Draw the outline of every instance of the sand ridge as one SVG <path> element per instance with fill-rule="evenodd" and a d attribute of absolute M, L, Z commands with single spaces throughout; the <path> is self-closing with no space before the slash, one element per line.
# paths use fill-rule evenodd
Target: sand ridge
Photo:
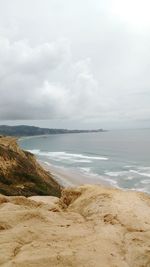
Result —
<path fill-rule="evenodd" d="M 64 189 L 61 198 L 50 197 L 45 196 L 39 197 L 37 196 L 28 198 L 22 197 L 10 197 L 0 196 L 0 266 L 5 267 L 50 267 L 78 267 L 150 267 L 150 196 L 143 193 L 125 191 L 109 188 L 103 186 L 85 185 L 80 187 Z"/>

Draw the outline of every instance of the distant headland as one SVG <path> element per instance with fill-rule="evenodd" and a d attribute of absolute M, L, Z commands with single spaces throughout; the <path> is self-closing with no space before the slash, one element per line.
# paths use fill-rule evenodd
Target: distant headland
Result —
<path fill-rule="evenodd" d="M 22 125 L 16 126 L 0 125 L 0 135 L 15 136 L 32 136 L 41 135 L 58 134 L 64 134 L 69 133 L 67 134 L 76 133 L 91 133 L 104 132 L 107 131 L 102 129 L 90 130 L 76 130 L 62 129 L 46 128 L 42 128 L 34 126 Z"/>

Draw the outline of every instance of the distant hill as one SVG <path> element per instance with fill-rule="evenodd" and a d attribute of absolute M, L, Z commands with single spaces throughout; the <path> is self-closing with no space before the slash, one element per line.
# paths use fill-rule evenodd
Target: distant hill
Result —
<path fill-rule="evenodd" d="M 80 133 L 97 132 L 101 132 L 105 131 L 103 129 L 91 130 L 77 130 L 59 129 L 55 129 L 43 128 L 32 126 L 23 125 L 15 126 L 0 125 L 0 135 L 15 136 L 34 136 L 39 135 L 56 134 L 74 133 Z"/>

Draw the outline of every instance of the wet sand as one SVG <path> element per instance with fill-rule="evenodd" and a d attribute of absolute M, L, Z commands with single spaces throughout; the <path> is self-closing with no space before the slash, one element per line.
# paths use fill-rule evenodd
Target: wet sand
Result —
<path fill-rule="evenodd" d="M 43 168 L 51 173 L 53 177 L 60 185 L 64 187 L 75 186 L 79 186 L 85 184 L 91 184 L 104 185 L 109 187 L 113 187 L 113 185 L 110 185 L 107 180 L 106 182 L 104 175 L 103 177 L 99 175 L 90 175 L 82 173 L 77 170 L 64 168 L 65 167 L 56 167 L 49 163 L 43 162 L 44 161 L 39 161 L 39 162 L 43 167 Z"/>

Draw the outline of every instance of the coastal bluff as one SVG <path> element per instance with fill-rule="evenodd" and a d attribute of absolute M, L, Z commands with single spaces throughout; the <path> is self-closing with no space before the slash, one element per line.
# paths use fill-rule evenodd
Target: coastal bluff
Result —
<path fill-rule="evenodd" d="M 14 195 L 32 196 L 33 195 L 47 195 L 60 196 L 61 189 L 58 183 L 55 181 L 50 173 L 42 168 L 38 163 L 34 155 L 30 152 L 24 151 L 19 147 L 17 143 L 17 139 L 12 137 L 6 137 L 0 136 L 0 194 L 9 195 L 9 196 Z"/>
<path fill-rule="evenodd" d="M 119 190 L 102 186 L 86 185 L 80 187 L 63 189 L 61 198 L 46 196 L 33 196 L 28 198 L 21 196 L 15 196 L 7 197 L 0 194 L 0 266 L 5 267 L 77 267 L 150 267 L 150 196 L 143 193 Z"/>
<path fill-rule="evenodd" d="M 18 145 L 15 138 L 0 136 L 0 266 L 5 267 L 94 267 L 150 267 L 150 196 L 141 192 L 129 191 L 125 191 L 109 187 L 94 185 L 84 185 L 79 187 L 67 188 L 62 189 L 57 182 L 53 179 L 52 175 L 41 167 L 36 160 L 33 154 L 22 150 Z"/>

